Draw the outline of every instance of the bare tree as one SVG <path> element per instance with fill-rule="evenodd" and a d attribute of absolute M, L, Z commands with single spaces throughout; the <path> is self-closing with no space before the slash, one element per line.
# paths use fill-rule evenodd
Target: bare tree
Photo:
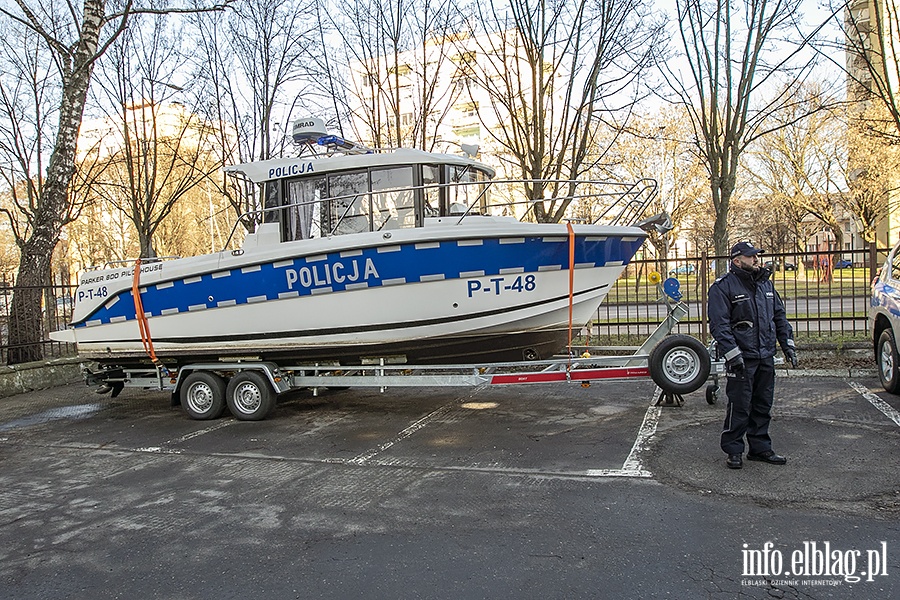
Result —
<path fill-rule="evenodd" d="M 840 221 L 844 211 L 843 193 L 846 188 L 844 174 L 846 129 L 843 122 L 833 110 L 818 110 L 823 103 L 832 105 L 836 102 L 823 97 L 821 86 L 813 82 L 798 87 L 794 93 L 795 101 L 772 112 L 766 125 L 772 132 L 755 143 L 748 152 L 749 163 L 747 172 L 759 191 L 759 197 L 767 203 L 785 205 L 776 216 L 799 217 L 810 215 L 832 232 L 838 248 L 843 248 L 843 230 Z M 770 223 L 760 228 L 777 242 L 779 225 Z M 806 239 L 796 239 L 794 243 L 803 248 Z"/>
<path fill-rule="evenodd" d="M 205 111 L 202 115 L 210 122 L 219 124 L 217 146 L 220 150 L 220 166 L 281 156 L 285 149 L 291 122 L 312 105 L 319 106 L 309 98 L 319 93 L 315 82 L 321 78 L 314 49 L 321 44 L 317 20 L 309 18 L 318 9 L 314 0 L 235 0 L 234 10 L 226 14 L 216 13 L 198 14 L 191 19 L 198 36 L 194 75 Z M 263 203 L 259 187 L 250 182 L 236 180 L 222 173 L 213 180 L 219 192 L 227 197 L 236 217 L 261 208 Z M 241 222 L 247 231 L 253 231 L 257 220 L 249 217 Z"/>
<path fill-rule="evenodd" d="M 649 211 L 653 213 L 666 212 L 670 216 L 673 227 L 672 231 L 662 234 L 652 230 L 649 234 L 649 241 L 661 262 L 660 269 L 666 273 L 671 239 L 679 237 L 688 239 L 697 247 L 702 248 L 709 245 L 703 236 L 706 210 L 703 205 L 708 203 L 708 182 L 691 137 L 692 131 L 690 121 L 682 106 L 663 106 L 659 111 L 649 116 L 635 115 L 627 129 L 610 152 L 609 159 L 615 164 L 614 175 L 623 174 L 629 180 L 652 179 L 657 181 L 658 193 Z"/>
<path fill-rule="evenodd" d="M 348 117 L 357 138 L 378 147 L 404 146 L 432 149 L 437 139 L 437 131 L 461 91 L 457 86 L 442 85 L 443 73 L 454 68 L 454 39 L 463 28 L 463 20 L 453 0 L 355 0 L 330 13 L 329 24 L 342 41 L 335 55 L 343 58 L 329 66 L 329 83 L 340 81 L 340 112 Z M 337 73 L 338 69 L 350 75 L 345 77 Z"/>
<path fill-rule="evenodd" d="M 687 106 L 692 117 L 697 147 L 708 169 L 712 202 L 716 215 L 713 237 L 716 255 L 725 256 L 729 248 L 728 213 L 738 176 L 741 155 L 753 142 L 774 129 L 766 123 L 773 112 L 796 102 L 794 95 L 813 67 L 814 60 L 803 52 L 817 28 L 808 34 L 798 33 L 801 0 L 676 0 L 679 32 L 688 72 L 683 76 L 672 67 L 667 67 L 668 79 L 680 102 Z M 780 123 L 774 127 L 787 127 L 793 123 Z M 798 121 L 806 116 L 798 112 L 795 117 Z M 719 266 L 720 272 L 726 268 L 724 260 Z"/>
<path fill-rule="evenodd" d="M 222 166 L 211 159 L 215 148 L 214 128 L 198 117 L 188 101 L 188 89 L 162 81 L 184 63 L 181 51 L 182 30 L 163 14 L 138 19 L 113 45 L 102 60 L 97 79 L 108 98 L 112 114 L 105 115 L 104 122 L 113 124 L 116 139 L 122 140 L 121 146 L 112 153 L 87 164 L 107 163 L 106 175 L 92 186 L 93 191 L 115 210 L 122 211 L 133 224 L 140 243 L 140 256 L 144 258 L 157 256 L 154 240 L 156 232 L 178 203 L 194 188 L 201 184 Z"/>
<path fill-rule="evenodd" d="M 900 170 L 900 145 L 885 142 L 893 138 L 895 123 L 888 110 L 882 104 L 873 104 L 861 112 L 852 108 L 845 113 L 846 133 L 843 140 L 845 148 L 844 176 L 849 188 L 844 197 L 844 205 L 847 211 L 855 217 L 861 236 L 868 242 L 878 242 L 879 230 L 883 228 L 883 244 L 889 247 L 896 243 L 897 239 L 891 239 L 891 227 L 881 227 L 892 213 L 897 210 L 899 185 L 897 175 Z"/>
<path fill-rule="evenodd" d="M 11 347 L 8 360 L 11 364 L 40 359 L 43 354 L 41 343 L 41 287 L 48 279 L 51 258 L 67 216 L 71 214 L 71 198 L 69 191 L 75 169 L 76 143 L 95 62 L 126 28 L 131 16 L 139 12 L 156 13 L 185 11 L 177 7 L 160 9 L 125 0 L 112 4 L 106 0 L 84 0 L 80 6 L 69 3 L 49 4 L 32 0 L 15 0 L 15 4 L 0 6 L 0 14 L 6 23 L 29 30 L 38 36 L 47 50 L 58 82 L 56 122 L 45 126 L 38 134 L 51 141 L 43 151 L 43 168 L 33 170 L 34 209 L 30 217 L 30 233 L 21 245 L 20 260 L 12 304 L 13 308 L 9 342 Z"/>
<path fill-rule="evenodd" d="M 829 5 L 834 21 L 839 25 L 844 37 L 837 42 L 825 40 L 818 46 L 823 55 L 844 71 L 848 79 L 848 96 L 851 101 L 876 102 L 884 108 L 884 113 L 892 123 L 892 127 L 872 127 L 870 133 L 884 137 L 889 143 L 900 144 L 900 97 L 897 93 L 897 86 L 900 81 L 900 3 L 896 0 L 830 0 Z"/>
<path fill-rule="evenodd" d="M 476 38 L 464 47 L 476 54 L 466 66 L 470 94 L 500 159 L 507 162 L 521 178 L 535 181 L 525 192 L 528 198 L 548 200 L 534 204 L 537 221 L 559 221 L 569 206 L 570 186 L 551 187 L 541 181 L 553 179 L 574 180 L 596 168 L 622 129 L 638 99 L 641 79 L 651 62 L 656 59 L 662 26 L 651 17 L 646 0 L 592 0 L 541 2 L 531 0 L 510 0 L 502 3 L 476 4 Z M 478 96 L 488 98 L 484 103 L 478 101 Z"/>

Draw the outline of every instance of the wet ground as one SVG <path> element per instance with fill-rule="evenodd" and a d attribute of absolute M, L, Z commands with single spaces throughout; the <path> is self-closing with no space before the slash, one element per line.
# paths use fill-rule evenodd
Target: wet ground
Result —
<path fill-rule="evenodd" d="M 789 462 L 781 467 L 747 461 L 741 471 L 727 470 L 717 440 L 725 407 L 707 405 L 702 391 L 689 395 L 683 407 L 656 407 L 656 388 L 648 381 L 596 384 L 587 389 L 568 384 L 482 388 L 324 391 L 319 397 L 302 390 L 284 397 L 269 421 L 192 421 L 162 393 L 126 389 L 116 400 L 76 385 L 0 399 L 0 598 L 736 598 L 891 598 L 900 596 L 900 398 L 883 393 L 871 377 L 779 377 L 773 439 Z"/>

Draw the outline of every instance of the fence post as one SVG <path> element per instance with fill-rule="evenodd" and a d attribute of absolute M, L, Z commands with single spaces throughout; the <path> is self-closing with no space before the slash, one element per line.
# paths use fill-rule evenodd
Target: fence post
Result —
<path fill-rule="evenodd" d="M 705 250 L 701 256 L 701 275 L 700 277 L 702 293 L 699 300 L 701 317 L 701 340 L 706 344 L 708 340 L 707 309 L 707 305 L 704 299 L 709 288 L 708 276 L 709 272 L 709 262 L 707 253 Z"/>
<path fill-rule="evenodd" d="M 873 281 L 878 267 L 877 264 L 877 242 L 868 242 L 867 244 L 868 248 L 869 276 L 868 278 L 870 282 Z"/>

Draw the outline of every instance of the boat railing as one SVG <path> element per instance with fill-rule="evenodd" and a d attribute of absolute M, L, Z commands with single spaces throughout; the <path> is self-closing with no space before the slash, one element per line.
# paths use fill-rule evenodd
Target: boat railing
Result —
<path fill-rule="evenodd" d="M 448 201 L 450 222 L 458 225 L 469 219 L 487 215 L 516 217 L 520 221 L 535 222 L 547 219 L 597 225 L 632 226 L 642 219 L 646 210 L 657 194 L 657 183 L 650 178 L 631 182 L 619 182 L 604 180 L 516 179 L 494 180 L 426 184 L 417 186 L 404 186 L 374 191 L 365 191 L 300 201 L 278 206 L 252 210 L 241 214 L 235 222 L 223 247 L 223 251 L 230 247 L 241 224 L 251 222 L 259 225 L 265 221 L 266 215 L 326 203 L 340 211 L 329 219 L 334 221 L 327 230 L 319 232 L 325 236 L 341 235 L 343 226 L 351 219 L 365 217 L 370 231 L 381 231 L 391 222 L 390 216 L 376 220 L 374 216 L 413 208 L 412 198 L 419 192 L 426 199 L 442 192 L 453 199 Z M 411 204 L 398 206 L 395 202 L 376 202 L 380 195 L 408 193 Z M 439 216 L 439 209 L 426 202 L 424 217 Z M 354 207 L 361 204 L 365 210 L 360 214 L 354 214 Z M 543 215 L 538 215 L 537 206 L 543 205 Z M 530 197 L 539 192 L 541 197 Z"/>
<path fill-rule="evenodd" d="M 657 182 L 651 178 L 626 183 L 603 180 L 566 180 L 554 179 L 520 180 L 511 179 L 482 182 L 465 182 L 440 185 L 445 186 L 476 185 L 485 187 L 475 199 L 467 205 L 465 212 L 459 216 L 458 225 L 467 217 L 480 214 L 477 210 L 490 189 L 506 185 L 528 189 L 551 187 L 556 190 L 568 187 L 568 192 L 547 197 L 528 198 L 488 204 L 486 208 L 489 213 L 496 208 L 525 207 L 519 217 L 520 221 L 537 220 L 536 208 L 539 203 L 551 203 L 551 212 L 562 216 L 559 220 L 580 223 L 632 226 L 642 219 L 646 210 L 657 194 Z M 580 202 L 602 209 L 596 216 L 593 210 L 585 211 L 579 207 Z M 585 193 L 576 193 L 578 186 L 589 186 L 595 188 Z"/>

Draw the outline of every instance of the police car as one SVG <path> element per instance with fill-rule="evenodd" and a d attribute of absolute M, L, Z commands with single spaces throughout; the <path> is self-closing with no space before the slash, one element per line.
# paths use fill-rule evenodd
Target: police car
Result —
<path fill-rule="evenodd" d="M 889 254 L 877 277 L 873 280 L 869 314 L 869 324 L 873 337 L 875 357 L 881 382 L 885 390 L 892 393 L 900 393 L 900 355 L 898 351 L 897 341 L 900 337 L 900 243 Z"/>

